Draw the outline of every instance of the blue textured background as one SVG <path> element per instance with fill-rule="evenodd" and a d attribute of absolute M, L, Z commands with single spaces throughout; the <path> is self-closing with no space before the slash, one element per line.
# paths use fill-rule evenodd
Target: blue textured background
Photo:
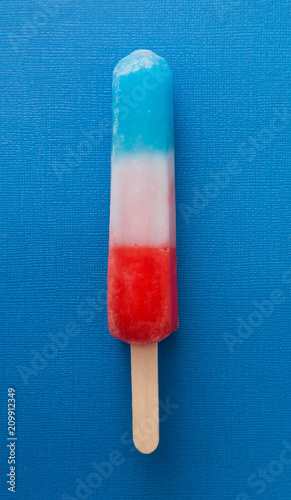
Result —
<path fill-rule="evenodd" d="M 7 466 L 7 387 L 17 389 L 17 500 L 99 499 L 291 500 L 291 464 L 279 462 L 287 442 L 291 446 L 290 330 L 291 310 L 290 143 L 291 121 L 290 84 L 290 1 L 166 0 L 144 1 L 4 0 L 0 7 L 1 29 L 1 142 L 0 255 L 1 291 L 0 314 L 1 341 L 0 462 L 1 499 L 12 498 L 5 485 Z M 176 407 L 161 412 L 160 445 L 155 453 L 146 457 L 133 450 L 128 438 L 131 427 L 130 367 L 128 346 L 111 337 L 107 330 L 105 301 L 109 210 L 110 167 L 111 73 L 118 60 L 137 48 L 147 48 L 168 59 L 174 74 L 176 154 L 177 220 L 180 329 L 159 345 L 160 399 Z M 78 481 L 97 480 L 92 463 L 107 462 L 118 449 L 120 465 L 102 465 L 104 478 L 85 491 L 76 491 Z M 253 302 L 271 299 L 276 302 L 263 317 Z M 52 350 L 53 336 L 66 331 L 75 335 Z M 239 317 L 253 326 L 238 332 Z M 268 474 L 259 484 L 253 485 L 261 474 Z"/>

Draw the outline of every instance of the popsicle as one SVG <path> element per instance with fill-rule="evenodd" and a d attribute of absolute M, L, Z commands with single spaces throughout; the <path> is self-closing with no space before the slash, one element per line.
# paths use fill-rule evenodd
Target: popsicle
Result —
<path fill-rule="evenodd" d="M 115 337 L 131 344 L 133 415 L 133 440 L 138 449 L 144 453 L 150 453 L 157 445 L 159 440 L 158 419 L 158 389 L 157 344 L 178 328 L 176 236 L 174 156 L 173 88 L 171 69 L 165 60 L 148 50 L 137 50 L 120 61 L 114 69 L 113 78 L 113 122 L 111 172 L 110 217 L 107 306 L 109 331 Z"/>

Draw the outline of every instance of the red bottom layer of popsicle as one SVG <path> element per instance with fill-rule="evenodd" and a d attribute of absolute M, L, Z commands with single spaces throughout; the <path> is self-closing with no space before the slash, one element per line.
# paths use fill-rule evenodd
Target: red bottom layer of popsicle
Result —
<path fill-rule="evenodd" d="M 108 324 L 110 332 L 113 336 L 132 344 L 144 344 L 157 342 L 165 338 L 178 327 L 177 282 L 176 265 L 177 267 L 176 248 L 163 247 L 159 248 L 135 246 L 111 246 L 109 250 L 108 279 L 108 295 L 107 299 L 108 315 Z"/>

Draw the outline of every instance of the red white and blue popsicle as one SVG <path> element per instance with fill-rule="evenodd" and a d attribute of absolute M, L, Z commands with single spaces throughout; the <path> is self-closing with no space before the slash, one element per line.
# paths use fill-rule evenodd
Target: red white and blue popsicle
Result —
<path fill-rule="evenodd" d="M 157 446 L 159 439 L 158 408 L 158 396 L 157 343 L 178 328 L 177 275 L 175 202 L 174 152 L 173 87 L 171 69 L 165 60 L 148 50 L 138 50 L 118 62 L 113 74 L 113 137 L 111 171 L 110 229 L 108 275 L 108 324 L 111 335 L 131 344 L 133 412 L 133 437 L 136 447 L 144 453 L 150 453 Z"/>

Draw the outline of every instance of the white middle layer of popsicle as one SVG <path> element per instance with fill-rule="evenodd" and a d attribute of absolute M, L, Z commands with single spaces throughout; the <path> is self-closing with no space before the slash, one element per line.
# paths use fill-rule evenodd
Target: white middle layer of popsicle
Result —
<path fill-rule="evenodd" d="M 112 160 L 111 179 L 110 230 L 110 243 L 118 245 L 138 245 L 154 247 L 160 247 L 164 245 L 174 247 L 176 243 L 175 224 L 175 194 L 174 171 L 174 153 L 167 154 L 159 153 L 143 153 L 129 154 Z"/>

